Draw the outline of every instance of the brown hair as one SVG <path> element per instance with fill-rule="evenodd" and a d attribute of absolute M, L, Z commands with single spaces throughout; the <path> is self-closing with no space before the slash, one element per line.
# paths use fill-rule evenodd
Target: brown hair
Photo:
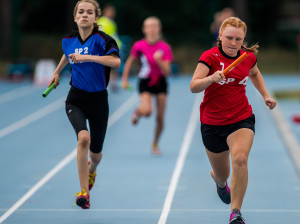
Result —
<path fill-rule="evenodd" d="M 95 14 L 96 18 L 99 18 L 101 15 L 101 11 L 99 3 L 95 0 L 79 0 L 76 4 L 74 8 L 73 15 L 75 18 L 78 9 L 78 5 L 81 3 L 85 2 L 90 3 L 94 6 L 95 10 Z M 98 23 L 94 23 L 94 29 L 97 29 L 98 31 L 99 28 L 97 24 Z"/>
<path fill-rule="evenodd" d="M 233 26 L 231 27 L 241 28 L 244 32 L 244 33 L 246 37 L 247 28 L 246 24 L 240 19 L 237 17 L 230 17 L 226 19 L 222 22 L 222 23 L 219 30 L 219 33 L 222 33 L 227 26 Z M 258 52 L 258 50 L 259 46 L 258 43 L 255 44 L 250 47 L 247 47 L 247 43 L 245 42 L 244 42 L 241 47 L 243 49 L 251 52 L 255 54 L 259 53 Z M 217 44 L 220 48 L 221 44 L 221 40 L 219 38 Z"/>

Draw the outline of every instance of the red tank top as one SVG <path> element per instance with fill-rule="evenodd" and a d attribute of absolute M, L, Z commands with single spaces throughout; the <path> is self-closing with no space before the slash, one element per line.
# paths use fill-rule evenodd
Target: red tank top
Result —
<path fill-rule="evenodd" d="M 200 121 L 205 124 L 212 125 L 225 125 L 235 123 L 251 116 L 253 112 L 246 95 L 246 83 L 249 77 L 249 72 L 251 68 L 253 68 L 257 61 L 255 55 L 248 51 L 249 56 L 227 74 L 226 79 L 218 83 L 213 83 L 208 87 L 206 89 L 204 93 L 204 98 L 200 106 Z M 246 51 L 240 50 L 236 58 L 230 57 L 223 52 L 221 48 L 216 47 L 204 52 L 199 59 L 199 63 L 203 63 L 210 68 L 208 76 L 212 75 L 216 71 L 218 70 L 222 71 L 232 63 L 238 57 Z"/>

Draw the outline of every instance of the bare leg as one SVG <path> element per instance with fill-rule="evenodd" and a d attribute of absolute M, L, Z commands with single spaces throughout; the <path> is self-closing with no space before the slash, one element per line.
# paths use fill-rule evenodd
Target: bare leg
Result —
<path fill-rule="evenodd" d="M 152 111 L 152 98 L 151 94 L 147 92 L 142 92 L 140 96 L 140 104 L 137 109 L 136 109 L 132 115 L 131 120 L 132 124 L 135 125 L 138 123 L 139 118 L 143 116 L 144 117 L 148 117 L 151 115 Z"/>
<path fill-rule="evenodd" d="M 236 209 L 240 210 L 242 206 L 243 200 L 246 192 L 248 181 L 248 165 L 247 167 L 249 153 L 253 142 L 254 135 L 253 131 L 249 129 L 244 128 L 236 131 L 228 136 L 227 140 L 230 150 L 231 154 L 232 166 L 233 169 L 231 181 L 231 210 Z"/>
<path fill-rule="evenodd" d="M 158 144 L 158 142 L 164 127 L 164 118 L 166 106 L 167 97 L 166 94 L 162 93 L 164 94 L 158 94 L 156 97 L 157 112 L 156 121 L 155 131 L 154 135 L 153 146 L 153 152 L 155 153 L 159 153 L 159 150 L 157 146 Z"/>
<path fill-rule="evenodd" d="M 110 78 L 110 89 L 113 91 L 117 91 L 118 89 L 117 81 L 118 77 L 118 73 L 115 69 L 111 69 Z"/>
<path fill-rule="evenodd" d="M 138 112 L 140 116 L 149 117 L 151 115 L 152 111 L 152 96 L 151 94 L 147 92 L 143 92 L 142 94 L 141 92 L 140 99 L 141 100 L 140 104 L 138 108 Z"/>
<path fill-rule="evenodd" d="M 90 135 L 88 131 L 84 130 L 83 130 L 78 133 L 78 137 L 77 156 L 77 162 L 79 178 L 81 189 L 84 189 L 87 194 L 89 194 L 88 179 L 89 175 L 88 174 L 88 152 L 90 144 Z"/>
<path fill-rule="evenodd" d="M 101 161 L 102 157 L 102 152 L 98 153 L 94 153 L 90 151 L 91 164 L 90 163 L 89 172 L 90 174 L 94 174 L 96 171 L 97 167 Z"/>
<path fill-rule="evenodd" d="M 221 187 L 225 187 L 225 184 L 230 174 L 230 168 L 229 151 L 225 151 L 220 153 L 213 153 L 206 149 L 206 152 L 210 162 L 211 166 L 212 166 L 211 175 L 215 182 Z"/>

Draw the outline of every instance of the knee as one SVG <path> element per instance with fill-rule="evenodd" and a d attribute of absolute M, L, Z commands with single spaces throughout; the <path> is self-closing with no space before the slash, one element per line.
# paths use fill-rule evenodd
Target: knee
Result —
<path fill-rule="evenodd" d="M 152 113 L 152 110 L 148 108 L 147 110 L 146 108 L 143 114 L 145 117 L 149 117 Z"/>
<path fill-rule="evenodd" d="M 90 144 L 90 136 L 88 132 L 86 131 L 81 131 L 80 133 L 79 131 L 78 138 L 78 145 L 79 145 L 83 148 L 89 148 Z"/>
<path fill-rule="evenodd" d="M 238 153 L 232 157 L 232 162 L 234 167 L 242 167 L 247 165 L 247 163 L 248 159 L 246 155 L 242 153 Z"/>

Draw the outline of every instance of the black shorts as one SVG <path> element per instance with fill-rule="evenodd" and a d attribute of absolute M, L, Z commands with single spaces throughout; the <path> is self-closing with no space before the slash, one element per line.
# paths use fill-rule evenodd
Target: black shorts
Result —
<path fill-rule="evenodd" d="M 203 143 L 207 150 L 208 150 L 214 153 L 220 153 L 229 150 L 229 148 L 227 144 L 227 137 L 232 133 L 239 129 L 243 128 L 247 128 L 252 130 L 255 134 L 255 115 L 253 114 L 248 118 L 243 120 L 232 124 L 219 126 L 217 125 L 209 125 L 201 123 L 201 131 Z"/>
<path fill-rule="evenodd" d="M 167 94 L 168 85 L 167 84 L 166 78 L 162 76 L 157 83 L 157 84 L 150 87 L 149 85 L 149 81 L 150 83 L 151 79 L 139 79 L 138 87 L 139 89 L 139 93 L 148 92 L 152 94 L 156 94 L 163 93 Z"/>
<path fill-rule="evenodd" d="M 66 102 L 66 112 L 69 119 L 78 137 L 78 133 L 82 130 L 88 130 L 86 121 L 89 121 L 90 137 L 91 137 L 90 150 L 95 153 L 101 153 L 102 149 L 107 127 L 109 113 L 108 98 L 107 89 L 100 92 L 91 93 L 87 92 L 71 87 Z"/>

